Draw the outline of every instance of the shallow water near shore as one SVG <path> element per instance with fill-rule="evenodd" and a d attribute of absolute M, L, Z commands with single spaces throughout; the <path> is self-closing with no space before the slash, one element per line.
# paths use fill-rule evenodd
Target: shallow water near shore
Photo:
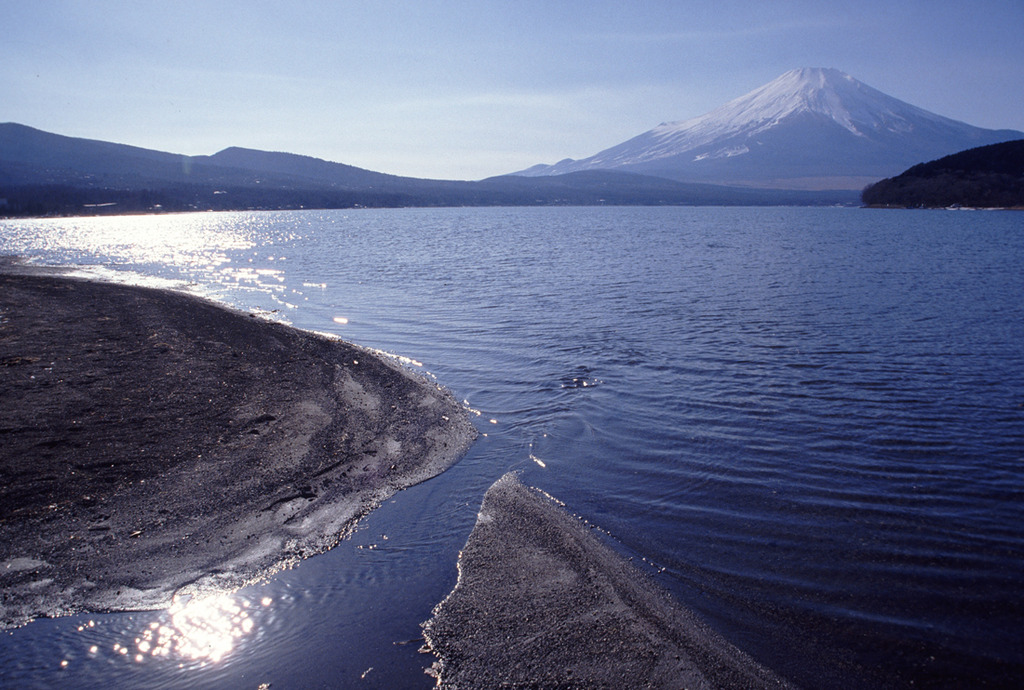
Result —
<path fill-rule="evenodd" d="M 718 208 L 546 208 L 542 209 L 425 209 L 213 214 L 0 222 L 0 250 L 46 264 L 79 265 L 93 275 L 168 284 L 401 356 L 411 368 L 435 377 L 473 410 L 482 437 L 463 461 L 439 477 L 400 493 L 363 521 L 353 538 L 202 615 L 227 617 L 229 648 L 216 660 L 168 642 L 168 655 L 154 655 L 145 631 L 168 628 L 167 639 L 192 635 L 210 650 L 220 622 L 178 630 L 168 612 L 94 615 L 39 622 L 0 636 L 0 684 L 17 686 L 256 687 L 431 687 L 417 627 L 455 583 L 455 561 L 488 485 L 511 468 L 611 535 L 625 553 L 742 649 L 788 678 L 807 687 L 1008 684 L 1022 676 L 1024 523 L 1024 216 L 1009 212 L 893 212 L 856 209 Z"/>

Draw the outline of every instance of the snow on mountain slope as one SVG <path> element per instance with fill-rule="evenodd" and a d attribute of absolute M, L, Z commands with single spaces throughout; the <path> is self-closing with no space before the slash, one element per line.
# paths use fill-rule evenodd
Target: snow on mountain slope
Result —
<path fill-rule="evenodd" d="M 869 181 L 898 173 L 913 164 L 970 147 L 1024 136 L 1011 130 L 985 130 L 946 118 L 893 98 L 835 69 L 806 68 L 789 71 L 771 82 L 704 115 L 684 121 L 664 123 L 647 132 L 586 159 L 562 161 L 552 166 L 536 166 L 519 174 L 535 176 L 594 169 L 622 169 L 680 180 L 798 188 L 859 187 Z"/>

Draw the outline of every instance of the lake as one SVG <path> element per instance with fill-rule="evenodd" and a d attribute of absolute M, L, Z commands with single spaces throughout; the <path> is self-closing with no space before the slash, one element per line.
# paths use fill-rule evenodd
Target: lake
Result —
<path fill-rule="evenodd" d="M 804 687 L 1012 685 L 1024 676 L 1024 240 L 1024 215 L 1012 212 L 885 211 L 843 208 L 615 208 L 414 209 L 235 213 L 0 221 L 0 253 L 22 255 L 38 263 L 78 266 L 86 275 L 182 288 L 399 356 L 408 366 L 448 387 L 470 409 L 482 436 L 462 461 L 439 477 L 395 495 L 334 550 L 223 599 L 191 610 L 78 616 L 36 622 L 0 636 L 0 685 L 99 687 L 432 687 L 418 626 L 455 584 L 457 559 L 488 485 L 509 470 L 553 495 L 682 602 L 754 658 Z"/>

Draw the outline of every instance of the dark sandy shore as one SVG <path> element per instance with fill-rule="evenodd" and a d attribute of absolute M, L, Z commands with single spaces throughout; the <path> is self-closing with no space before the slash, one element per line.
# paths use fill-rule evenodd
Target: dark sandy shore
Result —
<path fill-rule="evenodd" d="M 512 473 L 498 480 L 487 492 L 475 526 L 460 557 L 458 584 L 423 626 L 428 644 L 440 660 L 435 666 L 441 688 L 465 690 L 491 688 L 789 688 L 785 680 L 759 665 L 677 604 L 644 575 L 597 538 L 550 497 L 537 490 L 524 487 Z"/>
<path fill-rule="evenodd" d="M 464 453 L 476 435 L 464 411 L 450 394 L 359 347 L 232 311 L 200 299 L 171 292 L 79 280 L 55 275 L 29 275 L 24 266 L 0 262 L 0 629 L 18 625 L 33 618 L 78 612 L 165 607 L 175 592 L 242 585 L 289 562 L 330 548 L 352 523 L 395 492 L 442 472 Z"/>

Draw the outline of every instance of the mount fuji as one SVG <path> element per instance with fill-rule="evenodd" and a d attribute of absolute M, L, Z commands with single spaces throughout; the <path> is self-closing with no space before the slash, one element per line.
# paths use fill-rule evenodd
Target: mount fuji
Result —
<path fill-rule="evenodd" d="M 515 174 L 526 176 L 547 176 L 587 170 L 607 169 L 645 174 L 681 181 L 782 189 L 860 189 L 872 182 L 898 174 L 910 166 L 970 148 L 1024 137 L 1020 131 L 982 129 L 932 113 L 887 95 L 836 69 L 805 68 L 792 70 L 765 85 L 702 116 L 682 121 L 665 123 L 620 144 L 581 160 L 565 159 L 553 165 L 538 165 Z"/>

